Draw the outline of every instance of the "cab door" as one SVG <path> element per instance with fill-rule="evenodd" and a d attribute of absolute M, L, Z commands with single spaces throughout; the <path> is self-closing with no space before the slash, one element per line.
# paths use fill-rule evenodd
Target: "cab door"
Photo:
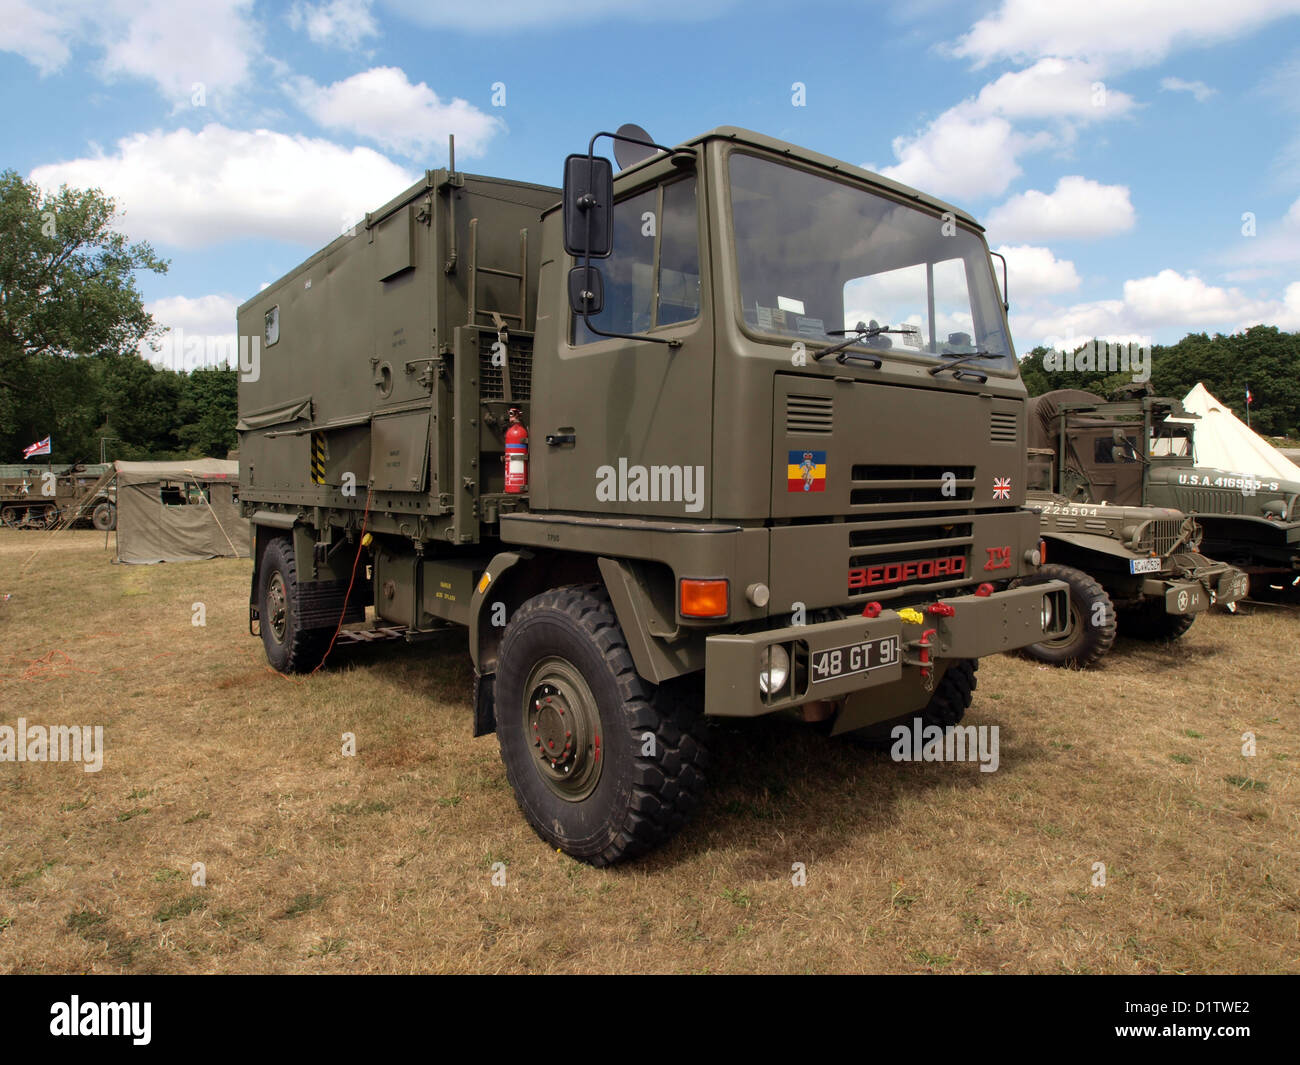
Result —
<path fill-rule="evenodd" d="M 598 336 L 557 300 L 549 305 L 552 313 L 565 318 L 550 325 L 555 347 L 535 363 L 531 439 L 530 510 L 701 519 L 710 514 L 713 381 L 713 352 L 703 202 L 696 174 L 661 164 L 651 169 L 659 177 L 619 196 L 615 201 L 613 252 L 607 260 L 592 260 L 604 279 L 604 309 L 590 320 L 601 331 L 641 335 L 634 339 Z M 558 281 L 576 262 L 566 258 L 548 266 Z M 554 283 L 544 289 L 560 296 Z"/>

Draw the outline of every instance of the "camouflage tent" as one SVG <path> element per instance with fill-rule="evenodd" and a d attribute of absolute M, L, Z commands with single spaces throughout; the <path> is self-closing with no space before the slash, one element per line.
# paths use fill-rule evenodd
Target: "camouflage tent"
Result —
<path fill-rule="evenodd" d="M 148 563 L 186 561 L 218 557 L 249 557 L 249 524 L 238 512 L 238 462 L 206 458 L 174 462 L 117 462 L 117 560 L 128 563 Z"/>

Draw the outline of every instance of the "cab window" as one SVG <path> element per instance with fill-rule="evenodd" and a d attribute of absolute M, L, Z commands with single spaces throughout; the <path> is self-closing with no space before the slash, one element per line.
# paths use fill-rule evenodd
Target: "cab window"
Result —
<path fill-rule="evenodd" d="M 605 300 L 603 311 L 590 319 L 597 328 L 616 333 L 641 333 L 660 326 L 690 321 L 700 314 L 700 287 L 696 184 L 693 176 L 666 185 L 648 189 L 615 204 L 613 251 L 608 259 L 592 263 L 603 273 Z M 590 331 L 580 315 L 573 316 L 573 343 L 582 344 L 604 339 Z"/>

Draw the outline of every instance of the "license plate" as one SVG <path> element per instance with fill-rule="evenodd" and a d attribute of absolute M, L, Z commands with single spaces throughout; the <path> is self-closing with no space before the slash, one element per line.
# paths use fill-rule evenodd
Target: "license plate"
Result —
<path fill-rule="evenodd" d="M 811 666 L 813 683 L 822 682 L 896 664 L 899 656 L 899 636 L 893 635 L 816 652 L 812 655 Z"/>
<path fill-rule="evenodd" d="M 1134 559 L 1130 561 L 1130 574 L 1159 573 L 1162 568 L 1162 559 L 1158 558 L 1148 558 L 1144 559 Z"/>

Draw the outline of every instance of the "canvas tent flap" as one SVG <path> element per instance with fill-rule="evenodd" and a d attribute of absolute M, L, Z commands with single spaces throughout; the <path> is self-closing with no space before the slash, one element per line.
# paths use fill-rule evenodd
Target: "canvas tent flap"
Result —
<path fill-rule="evenodd" d="M 1264 478 L 1300 482 L 1300 468 L 1248 427 L 1206 389 L 1199 381 L 1182 402 L 1188 412 L 1201 416 L 1195 428 L 1195 451 L 1197 465 Z"/>
<path fill-rule="evenodd" d="M 117 560 L 128 563 L 180 562 L 217 557 L 249 557 L 249 524 L 241 515 L 237 499 L 238 463 L 224 460 L 203 459 L 178 462 L 117 462 Z"/>

